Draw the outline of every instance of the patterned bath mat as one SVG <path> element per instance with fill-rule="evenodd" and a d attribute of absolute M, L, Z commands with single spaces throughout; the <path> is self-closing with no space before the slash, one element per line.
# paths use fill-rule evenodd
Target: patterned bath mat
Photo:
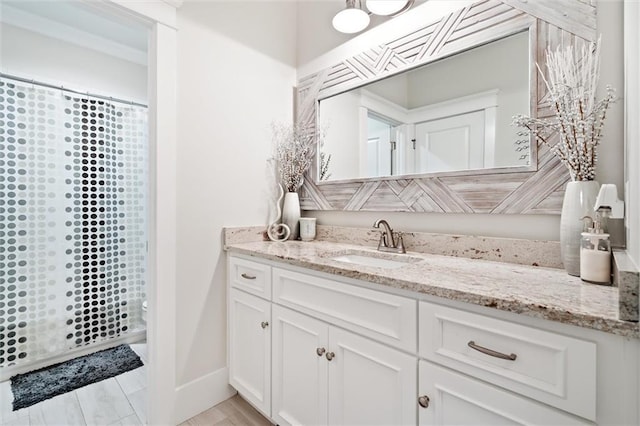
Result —
<path fill-rule="evenodd" d="M 13 411 L 28 407 L 42 401 L 87 385 L 107 379 L 142 366 L 143 363 L 135 352 L 127 345 L 121 345 L 116 347 L 104 350 L 27 373 L 17 375 L 11 378 L 11 386 L 14 397 L 13 406 Z"/>

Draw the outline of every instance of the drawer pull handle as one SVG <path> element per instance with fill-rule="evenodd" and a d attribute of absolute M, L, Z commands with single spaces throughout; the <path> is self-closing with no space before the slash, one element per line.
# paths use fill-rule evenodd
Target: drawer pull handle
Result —
<path fill-rule="evenodd" d="M 252 280 L 256 279 L 256 276 L 249 275 L 245 273 L 243 273 L 242 272 L 241 277 L 245 279 Z"/>
<path fill-rule="evenodd" d="M 321 357 L 326 351 L 326 349 L 321 347 L 320 347 L 316 349 L 316 352 L 319 357 Z"/>
<path fill-rule="evenodd" d="M 261 323 L 261 327 L 264 329 L 265 329 L 269 326 L 269 322 L 265 321 Z"/>
<path fill-rule="evenodd" d="M 514 361 L 516 360 L 517 356 L 516 354 L 506 354 L 489 349 L 478 345 L 473 341 L 469 341 L 467 345 L 471 348 L 487 355 L 503 359 Z"/>
<path fill-rule="evenodd" d="M 424 395 L 419 397 L 418 400 L 419 405 L 424 408 L 428 408 L 429 407 L 430 399 L 428 396 Z"/>
<path fill-rule="evenodd" d="M 327 360 L 330 361 L 335 357 L 335 353 L 331 352 L 327 352 L 326 355 L 325 354 Z"/>

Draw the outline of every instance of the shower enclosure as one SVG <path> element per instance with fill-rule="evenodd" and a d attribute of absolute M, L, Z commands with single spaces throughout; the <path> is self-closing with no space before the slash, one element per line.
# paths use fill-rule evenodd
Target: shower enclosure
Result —
<path fill-rule="evenodd" d="M 0 373 L 40 367 L 87 346 L 101 346 L 108 340 L 126 338 L 145 330 L 140 308 L 145 296 L 145 278 L 147 259 L 147 111 L 145 106 L 86 95 L 12 78 L 0 76 Z"/>

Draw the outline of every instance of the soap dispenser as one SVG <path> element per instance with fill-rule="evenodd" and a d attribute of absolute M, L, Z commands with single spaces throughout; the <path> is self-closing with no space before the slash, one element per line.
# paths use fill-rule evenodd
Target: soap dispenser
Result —
<path fill-rule="evenodd" d="M 597 219 L 594 223 L 594 227 L 582 233 L 580 256 L 580 278 L 584 281 L 599 284 L 609 285 L 611 281 L 611 247 L 608 233 L 604 233 L 601 227 L 601 223 Z"/>

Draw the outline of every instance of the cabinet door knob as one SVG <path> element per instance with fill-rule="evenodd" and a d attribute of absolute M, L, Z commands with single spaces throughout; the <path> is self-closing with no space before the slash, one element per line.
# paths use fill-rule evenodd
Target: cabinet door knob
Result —
<path fill-rule="evenodd" d="M 331 352 L 327 352 L 325 356 L 326 356 L 327 360 L 330 361 L 335 357 L 335 353 Z"/>
<path fill-rule="evenodd" d="M 326 351 L 325 348 L 320 347 L 316 349 L 316 351 L 317 355 L 321 357 Z"/>
<path fill-rule="evenodd" d="M 245 273 L 243 273 L 242 272 L 241 277 L 245 279 L 252 280 L 256 279 L 256 276 L 249 275 Z"/>
<path fill-rule="evenodd" d="M 424 395 L 419 397 L 418 400 L 419 405 L 424 408 L 428 408 L 429 406 L 430 400 L 428 396 Z"/>
<path fill-rule="evenodd" d="M 261 323 L 261 327 L 264 329 L 269 326 L 269 322 L 265 321 Z"/>

